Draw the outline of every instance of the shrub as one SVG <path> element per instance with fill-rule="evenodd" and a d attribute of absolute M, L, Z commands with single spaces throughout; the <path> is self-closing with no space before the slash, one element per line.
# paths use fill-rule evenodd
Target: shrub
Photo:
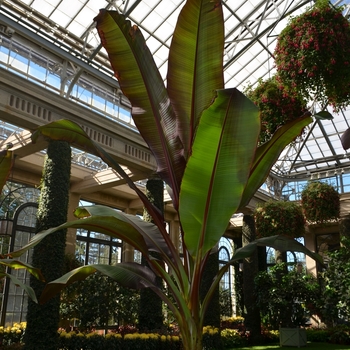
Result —
<path fill-rule="evenodd" d="M 325 329 L 315 328 L 307 328 L 306 330 L 307 336 L 307 340 L 311 342 L 328 342 L 329 340 L 330 334 L 329 330 Z"/>
<path fill-rule="evenodd" d="M 270 330 L 263 327 L 262 328 L 262 333 L 261 331 L 262 336 L 262 340 L 264 344 L 268 344 L 275 343 L 279 342 L 279 331 L 277 330 Z"/>
<path fill-rule="evenodd" d="M 11 326 L 7 326 L 7 327 L 0 326 L 0 336 L 2 340 L 2 344 L 5 345 L 9 345 L 17 343 L 21 343 L 23 341 L 23 337 L 26 326 L 26 322 L 22 322 L 20 323 L 15 323 Z"/>
<path fill-rule="evenodd" d="M 246 338 L 242 336 L 240 332 L 236 329 L 223 329 L 221 332 L 221 339 L 223 347 L 224 348 L 231 348 L 244 346 L 248 343 Z"/>
<path fill-rule="evenodd" d="M 105 337 L 97 333 L 91 332 L 93 333 L 90 333 L 86 334 L 86 350 L 104 350 L 107 348 L 105 343 Z"/>
<path fill-rule="evenodd" d="M 105 337 L 105 349 L 113 349 L 117 350 L 122 349 L 122 343 L 123 339 L 121 334 L 115 333 L 107 333 Z"/>
<path fill-rule="evenodd" d="M 345 325 L 340 325 L 330 329 L 330 333 L 329 342 L 337 344 L 348 345 L 350 344 L 350 327 Z"/>
<path fill-rule="evenodd" d="M 71 331 L 73 332 L 66 332 L 62 331 L 64 332 L 60 332 L 59 343 L 59 347 L 60 349 L 69 350 L 84 349 L 85 345 L 86 338 L 84 334 L 82 333 Z"/>
<path fill-rule="evenodd" d="M 221 343 L 221 339 L 220 330 L 217 328 L 211 326 L 207 326 L 203 328 L 203 349 L 210 350 L 222 349 Z"/>
<path fill-rule="evenodd" d="M 244 326 L 244 317 L 239 316 L 235 316 L 233 317 L 225 318 L 225 319 L 221 321 L 221 328 L 224 329 L 234 329 L 243 330 Z"/>

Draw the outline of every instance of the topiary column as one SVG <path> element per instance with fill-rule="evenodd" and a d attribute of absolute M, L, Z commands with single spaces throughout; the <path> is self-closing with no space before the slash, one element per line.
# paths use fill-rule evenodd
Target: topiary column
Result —
<path fill-rule="evenodd" d="M 258 344 L 261 340 L 261 325 L 260 312 L 256 302 L 256 297 L 253 286 L 254 286 L 254 280 L 259 271 L 258 264 L 258 252 L 256 251 L 251 257 L 243 260 L 243 287 L 244 309 L 244 313 L 245 325 L 250 332 L 250 335 L 252 344 Z M 254 219 L 253 215 L 243 215 L 242 236 L 242 245 L 243 247 L 252 242 L 256 239 L 256 235 Z"/>
<path fill-rule="evenodd" d="M 160 330 L 163 326 L 162 300 L 150 289 L 145 288 L 140 290 L 139 319 L 139 329 L 142 331 Z M 159 209 L 164 213 L 164 185 L 162 180 L 158 177 L 149 178 L 146 184 L 146 194 L 149 200 Z M 143 217 L 144 221 L 152 222 L 152 218 L 146 210 L 144 210 Z M 142 264 L 147 264 L 147 260 L 142 257 Z M 162 283 L 160 279 L 158 283 Z"/>
<path fill-rule="evenodd" d="M 203 302 L 205 297 L 209 290 L 213 280 L 219 270 L 219 254 L 218 249 L 210 254 L 206 264 L 204 268 L 203 275 L 200 288 L 200 297 Z M 219 286 L 218 286 L 212 298 L 208 308 L 205 314 L 204 321 L 204 326 L 212 326 L 218 328 L 220 327 L 220 301 Z"/>
<path fill-rule="evenodd" d="M 43 170 L 38 210 L 36 231 L 39 232 L 50 227 L 54 227 L 66 222 L 67 218 L 70 178 L 71 156 L 71 150 L 69 144 L 63 141 L 50 141 L 47 150 L 47 155 Z M 28 299 L 27 325 L 25 336 L 25 350 L 58 350 L 58 333 L 60 296 L 58 295 L 41 306 Z M 66 231 L 60 231 L 50 235 L 40 242 L 34 249 L 32 259 L 33 266 L 40 268 L 47 282 L 57 279 L 63 274 L 66 237 Z M 46 284 L 36 279 L 31 277 L 30 283 L 39 298 Z"/>

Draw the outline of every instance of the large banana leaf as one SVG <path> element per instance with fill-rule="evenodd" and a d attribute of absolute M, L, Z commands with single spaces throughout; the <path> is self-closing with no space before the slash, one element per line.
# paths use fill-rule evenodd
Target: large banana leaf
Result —
<path fill-rule="evenodd" d="M 223 59 L 222 54 L 224 47 L 224 32 L 222 8 L 219 4 L 220 0 L 208 1 L 187 1 L 178 18 L 178 23 L 173 34 L 168 60 L 167 89 L 177 117 L 179 136 L 183 144 L 186 160 L 191 147 L 197 125 L 202 112 L 209 106 L 213 98 L 213 92 L 224 87 L 223 72 Z"/>
<path fill-rule="evenodd" d="M 45 230 L 37 234 L 30 240 L 28 244 L 17 250 L 8 254 L 12 257 L 17 257 L 22 255 L 23 253 L 37 245 L 44 238 L 54 232 L 68 228 L 81 228 L 95 232 L 99 232 L 108 235 L 112 237 L 119 238 L 132 245 L 143 254 L 148 255 L 148 248 L 142 234 L 132 225 L 125 221 L 112 216 L 93 216 L 88 218 L 68 222 L 59 226 Z M 123 213 L 122 213 L 124 215 L 128 215 Z"/>
<path fill-rule="evenodd" d="M 139 27 L 131 26 L 130 21 L 126 21 L 124 16 L 114 11 L 101 10 L 99 14 L 95 19 L 102 44 L 108 52 L 111 63 L 124 95 L 129 99 L 132 105 L 132 114 L 135 124 L 155 156 L 158 166 L 158 173 L 171 188 L 175 196 L 173 200 L 176 207 L 178 200 L 179 188 L 185 164 L 182 148 L 177 132 L 176 117 L 171 104 L 163 81 Z"/>
<path fill-rule="evenodd" d="M 218 95 L 213 104 L 203 112 L 197 131 L 192 150 L 192 155 L 189 159 L 181 186 L 179 212 L 184 233 L 185 245 L 192 256 L 202 255 L 209 251 L 218 241 L 224 233 L 232 214 L 238 208 L 251 168 L 251 163 L 255 153 L 257 141 L 260 130 L 260 121 L 257 107 L 246 97 L 236 89 L 218 90 Z"/>
<path fill-rule="evenodd" d="M 178 256 L 177 253 L 175 258 L 168 245 L 173 243 L 169 240 L 167 243 L 164 239 L 157 226 L 152 223 L 144 221 L 137 216 L 124 213 L 102 205 L 94 205 L 92 206 L 80 207 L 75 210 L 74 215 L 79 218 L 96 217 L 104 217 L 107 221 L 109 217 L 117 220 L 117 225 L 114 229 L 116 237 L 120 230 L 118 226 L 121 225 L 125 225 L 124 231 L 127 231 L 135 234 L 134 239 L 138 240 L 138 233 L 142 235 L 149 251 L 158 252 L 168 264 Z"/>
<path fill-rule="evenodd" d="M 26 263 L 19 260 L 9 259 L 0 259 L 0 264 L 11 268 L 14 269 L 25 269 L 34 276 L 38 279 L 44 282 L 45 280 L 40 270 Z"/>
<path fill-rule="evenodd" d="M 34 291 L 30 286 L 24 283 L 17 279 L 14 275 L 2 272 L 0 272 L 0 278 L 4 278 L 6 277 L 10 278 L 13 283 L 17 286 L 23 289 L 28 295 L 35 303 L 38 303 L 38 301 Z"/>
<path fill-rule="evenodd" d="M 292 121 L 285 125 L 277 129 L 270 140 L 257 148 L 255 158 L 252 167 L 248 182 L 243 195 L 240 207 L 244 208 L 252 197 L 261 186 L 265 180 L 271 168 L 277 160 L 280 154 L 287 145 L 295 139 L 296 135 L 299 135 L 303 128 L 312 122 L 312 118 L 310 117 L 310 113 L 306 113 L 303 117 Z"/>
<path fill-rule="evenodd" d="M 67 273 L 54 281 L 47 284 L 40 298 L 40 304 L 45 302 L 59 292 L 65 287 L 77 281 L 80 281 L 85 279 L 92 274 L 98 271 L 99 272 L 114 279 L 126 287 L 135 289 L 148 288 L 157 289 L 156 280 L 156 276 L 152 270 L 139 264 L 129 262 L 131 263 L 120 263 L 114 266 L 102 264 L 92 264 L 79 267 Z"/>
<path fill-rule="evenodd" d="M 43 282 L 45 282 L 45 280 L 40 270 L 24 262 L 18 260 L 10 259 L 0 259 L 0 264 L 9 267 L 13 269 L 24 269 Z M 36 303 L 38 302 L 34 290 L 28 285 L 24 283 L 19 280 L 12 274 L 4 272 L 0 272 L 0 278 L 4 278 L 7 277 L 17 286 L 18 286 L 24 290 L 32 300 Z"/>
<path fill-rule="evenodd" d="M 36 130 L 32 135 L 32 142 L 35 143 L 41 138 L 55 140 L 64 140 L 75 146 L 92 154 L 99 156 L 107 164 L 118 172 L 118 174 L 124 178 L 129 186 L 136 192 L 153 219 L 156 224 L 160 229 L 164 228 L 163 221 L 164 221 L 163 216 L 158 208 L 157 208 L 148 200 L 146 196 L 133 182 L 123 169 L 105 150 L 92 140 L 89 137 L 79 125 L 69 120 L 58 120 L 42 126 L 36 129 Z M 163 229 L 163 236 L 167 235 L 165 229 Z"/>
<path fill-rule="evenodd" d="M 293 239 L 282 234 L 274 236 L 261 238 L 256 240 L 241 248 L 237 249 L 235 253 L 229 263 L 231 264 L 238 260 L 246 258 L 251 256 L 258 246 L 268 246 L 280 251 L 291 251 L 304 253 L 316 261 L 323 265 L 323 260 L 320 255 L 309 250 L 305 246 L 294 239 Z"/>

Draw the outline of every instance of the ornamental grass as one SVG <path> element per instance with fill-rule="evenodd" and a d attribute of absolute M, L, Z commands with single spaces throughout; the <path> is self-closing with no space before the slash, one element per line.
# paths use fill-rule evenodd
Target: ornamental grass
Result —
<path fill-rule="evenodd" d="M 350 104 L 350 27 L 349 22 L 342 14 L 342 8 L 333 6 L 326 0 L 318 0 L 315 5 L 302 14 L 291 19 L 285 29 L 280 33 L 274 54 L 278 78 L 282 84 L 298 92 L 305 99 L 319 102 L 323 108 L 330 104 L 336 111 Z"/>

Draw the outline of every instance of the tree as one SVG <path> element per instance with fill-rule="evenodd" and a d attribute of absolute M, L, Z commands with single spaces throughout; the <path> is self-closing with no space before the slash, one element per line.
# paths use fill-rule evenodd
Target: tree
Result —
<path fill-rule="evenodd" d="M 97 273 L 90 276 L 85 280 L 80 283 L 75 283 L 66 288 L 61 294 L 60 313 L 61 319 L 70 321 L 74 319 L 78 320 L 79 330 L 88 330 L 95 327 L 103 327 L 107 328 L 109 324 L 118 325 L 122 325 L 124 322 L 130 324 L 135 324 L 138 312 L 139 293 L 135 291 L 123 287 L 113 279 L 100 273 Z"/>
<path fill-rule="evenodd" d="M 64 223 L 67 219 L 69 195 L 71 156 L 71 150 L 69 144 L 64 141 L 50 141 L 47 150 L 47 155 L 44 166 L 43 171 L 37 218 L 36 230 L 39 232 L 50 227 Z M 29 300 L 28 304 L 27 321 L 27 326 L 25 334 L 25 349 L 46 350 L 57 350 L 58 346 L 59 305 L 61 301 L 58 294 L 46 304 L 40 305 Z M 47 281 L 53 281 L 62 275 L 64 268 L 66 234 L 65 229 L 45 238 L 42 242 L 34 248 L 32 259 L 33 266 L 39 268 Z M 40 296 L 45 286 L 43 282 L 31 277 L 30 284 L 37 296 Z"/>
<path fill-rule="evenodd" d="M 336 251 L 328 253 L 329 259 L 328 267 L 323 274 L 322 284 L 324 288 L 323 293 L 322 314 L 326 323 L 333 326 L 334 324 L 350 320 L 350 237 L 343 236 L 341 239 L 341 247 Z"/>
<path fill-rule="evenodd" d="M 260 124 L 259 114 L 255 105 L 236 89 L 223 89 L 223 66 L 224 32 L 222 4 L 219 0 L 188 0 L 182 9 L 173 35 L 169 57 L 169 68 L 166 88 L 140 30 L 129 23 L 121 13 L 102 10 L 95 20 L 103 44 L 108 52 L 122 91 L 131 102 L 134 121 L 157 161 L 159 177 L 168 185 L 173 205 L 180 218 L 183 249 L 182 261 L 164 226 L 162 214 L 124 172 L 121 166 L 98 145 L 92 141 L 78 125 L 67 120 L 54 122 L 39 128 L 33 135 L 34 142 L 41 136 L 49 136 L 66 140 L 87 151 L 98 155 L 110 166 L 114 168 L 136 192 L 152 217 L 154 223 L 145 222 L 138 218 L 103 206 L 93 206 L 78 208 L 75 212 L 78 220 L 45 231 L 33 238 L 29 244 L 13 254 L 17 255 L 34 246 L 43 238 L 60 229 L 69 227 L 90 229 L 116 237 L 132 245 L 148 259 L 149 268 L 135 263 L 120 263 L 115 266 L 89 265 L 81 267 L 48 284 L 40 298 L 43 303 L 68 284 L 99 271 L 132 288 L 150 288 L 157 293 L 173 312 L 179 326 L 184 348 L 188 350 L 202 350 L 202 335 L 204 315 L 222 277 L 232 263 L 251 254 L 259 245 L 268 245 L 280 250 L 289 249 L 303 251 L 313 257 L 317 256 L 295 241 L 282 237 L 268 237 L 252 243 L 237 251 L 231 261 L 220 269 L 203 301 L 198 296 L 205 265 L 211 252 L 225 232 L 232 214 L 246 206 L 250 199 L 261 185 L 281 152 L 312 119 L 306 115 L 278 129 L 269 142 L 257 147 Z M 156 276 L 162 278 L 173 298 L 156 285 Z M 154 258 L 153 252 L 158 253 L 159 259 Z"/>
<path fill-rule="evenodd" d="M 272 329 L 279 329 L 279 327 L 294 327 L 303 326 L 310 316 L 318 313 L 317 307 L 320 301 L 321 289 L 315 277 L 304 272 L 300 272 L 296 269 L 286 272 L 286 263 L 280 263 L 271 268 L 270 271 L 260 272 L 255 279 L 255 291 L 257 304 L 260 308 L 263 324 Z"/>

